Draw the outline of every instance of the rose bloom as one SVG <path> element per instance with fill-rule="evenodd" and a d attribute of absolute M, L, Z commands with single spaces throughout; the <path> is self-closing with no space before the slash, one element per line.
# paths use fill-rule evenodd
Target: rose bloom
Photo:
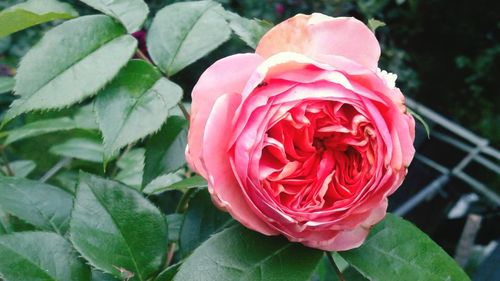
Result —
<path fill-rule="evenodd" d="M 192 91 L 192 110 L 186 155 L 190 166 L 208 180 L 208 188 L 214 202 L 220 208 L 227 211 L 246 227 L 267 235 L 283 234 L 290 240 L 315 248 L 340 251 L 360 246 L 368 234 L 370 228 L 385 216 L 388 197 L 401 185 L 414 154 L 414 119 L 406 110 L 402 93 L 394 86 L 395 76 L 377 68 L 380 52 L 379 44 L 373 33 L 360 21 L 349 17 L 332 18 L 321 14 L 304 15 L 300 14 L 272 28 L 260 41 L 255 53 L 238 54 L 218 60 L 204 72 Z"/>

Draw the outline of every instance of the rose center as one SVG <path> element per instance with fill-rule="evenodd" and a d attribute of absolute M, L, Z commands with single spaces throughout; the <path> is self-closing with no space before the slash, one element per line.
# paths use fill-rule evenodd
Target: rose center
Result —
<path fill-rule="evenodd" d="M 267 130 L 260 162 L 260 172 L 262 185 L 266 188 L 270 195 L 284 205 L 297 210 L 316 210 L 331 206 L 339 201 L 348 199 L 354 196 L 370 177 L 372 173 L 375 137 L 365 132 L 372 132 L 372 126 L 368 119 L 360 113 L 351 105 L 334 102 L 309 102 L 300 105 L 277 117 L 272 127 Z"/>

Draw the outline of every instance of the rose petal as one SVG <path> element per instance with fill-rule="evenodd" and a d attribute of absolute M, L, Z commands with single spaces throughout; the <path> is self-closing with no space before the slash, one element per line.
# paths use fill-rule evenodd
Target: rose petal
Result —
<path fill-rule="evenodd" d="M 202 142 L 206 121 L 216 99 L 220 96 L 227 93 L 241 93 L 250 76 L 261 63 L 263 59 L 259 56 L 255 54 L 238 54 L 221 59 L 216 62 L 203 73 L 194 88 L 192 93 L 191 116 L 188 140 L 189 145 L 186 150 L 186 157 L 187 161 L 194 170 L 205 177 L 206 173 L 201 160 L 202 152 Z"/>
<path fill-rule="evenodd" d="M 232 126 L 232 117 L 241 100 L 241 95 L 234 93 L 223 95 L 216 100 L 206 123 L 205 132 L 203 139 L 203 157 L 207 173 L 210 193 L 217 199 L 213 202 L 220 206 L 219 207 L 226 210 L 237 220 L 247 227 L 265 234 L 271 236 L 279 233 L 270 227 L 259 217 L 250 208 L 246 201 L 239 184 L 235 178 L 230 163 L 228 151 L 228 145 L 230 134 L 220 133 L 230 131 Z"/>
<path fill-rule="evenodd" d="M 339 17 L 335 18 L 316 13 L 309 15 L 299 14 L 277 25 L 264 35 L 257 47 L 256 53 L 264 57 L 268 57 L 281 52 L 295 52 L 303 54 L 320 61 L 322 55 L 333 55 L 342 56 L 354 61 L 372 70 L 376 70 L 378 61 L 380 56 L 380 47 L 376 38 L 367 26 L 355 18 L 349 17 Z"/>

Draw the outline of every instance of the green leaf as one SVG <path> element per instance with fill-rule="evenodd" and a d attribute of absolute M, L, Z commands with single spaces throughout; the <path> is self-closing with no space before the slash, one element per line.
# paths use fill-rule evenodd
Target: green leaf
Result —
<path fill-rule="evenodd" d="M 180 267 L 181 263 L 177 263 L 177 264 L 172 265 L 163 270 L 154 280 L 155 281 L 172 281 L 178 271 Z"/>
<path fill-rule="evenodd" d="M 16 161 L 10 162 L 9 165 L 10 168 L 14 174 L 14 176 L 21 177 L 25 177 L 29 175 L 36 167 L 36 163 L 34 161 L 28 160 L 18 160 Z M 5 164 L 1 168 L 2 173 L 6 175 L 8 174 L 8 170 Z"/>
<path fill-rule="evenodd" d="M 386 23 L 382 21 L 372 18 L 368 20 L 368 26 L 372 32 L 374 32 L 380 27 L 386 26 Z"/>
<path fill-rule="evenodd" d="M 119 281 L 119 279 L 117 279 L 111 275 L 94 269 L 93 271 L 92 269 L 92 276 L 91 280 L 94 281 Z"/>
<path fill-rule="evenodd" d="M 170 190 L 179 190 L 185 193 L 189 189 L 194 188 L 207 187 L 207 181 L 203 177 L 196 175 L 192 177 L 184 179 L 174 181 L 175 178 L 170 177 L 166 178 L 168 176 L 176 174 L 167 174 L 169 175 L 164 175 L 157 178 L 150 183 L 144 188 L 143 192 L 150 194 L 158 194 Z"/>
<path fill-rule="evenodd" d="M 138 190 L 141 190 L 141 186 L 143 173 L 144 162 L 144 158 L 145 148 L 137 148 L 129 151 L 125 154 L 117 161 L 117 165 L 120 170 L 120 172 L 116 175 L 115 179 L 129 186 L 133 187 Z"/>
<path fill-rule="evenodd" d="M 15 82 L 14 79 L 14 78 L 6 76 L 0 76 L 0 94 L 9 93 L 11 92 L 14 87 Z"/>
<path fill-rule="evenodd" d="M 176 73 L 207 54 L 229 39 L 231 31 L 223 16 L 225 12 L 221 5 L 213 1 L 194 1 L 171 4 L 160 10 L 156 15 L 149 30 L 147 38 L 147 45 L 149 53 L 157 66 L 165 73 L 170 76 Z"/>
<path fill-rule="evenodd" d="M 232 12 L 226 11 L 226 16 L 229 21 L 231 29 L 249 46 L 254 49 L 256 48 L 261 38 L 267 31 L 273 27 L 272 23 L 263 20 L 255 19 L 249 19 L 242 17 L 237 14 Z"/>
<path fill-rule="evenodd" d="M 167 118 L 169 109 L 173 107 L 179 102 L 182 97 L 182 89 L 171 81 L 161 77 L 160 73 L 152 66 L 146 62 L 141 60 L 133 60 L 122 70 L 109 86 L 99 93 L 95 101 L 95 110 L 98 123 L 103 135 L 104 142 L 105 156 L 109 156 L 121 148 L 159 130 Z"/>
<path fill-rule="evenodd" d="M 75 123 L 71 118 L 67 117 L 58 118 L 42 120 L 29 123 L 19 128 L 9 131 L 7 139 L 5 141 L 5 145 L 7 145 L 20 140 L 36 136 L 53 132 L 60 131 L 70 130 L 75 128 Z"/>
<path fill-rule="evenodd" d="M 388 214 L 384 220 L 372 229 L 370 235 L 362 246 L 356 249 L 345 252 L 340 252 L 340 255 L 349 263 L 370 280 L 378 280 L 382 281 L 389 280 L 413 280 L 411 281 L 428 280 L 470 280 L 467 276 L 451 257 L 426 235 L 413 225 L 401 218 Z"/>
<path fill-rule="evenodd" d="M 105 272 L 110 273 L 117 277 L 121 277 L 124 272 L 131 272 L 134 276 L 129 280 L 146 280 L 164 264 L 167 250 L 168 237 L 166 220 L 159 210 L 143 197 L 138 191 L 116 182 L 104 179 L 85 173 L 81 173 L 73 212 L 70 225 L 70 238 L 77 250 L 95 267 Z"/>
<path fill-rule="evenodd" d="M 33 225 L 42 230 L 55 231 L 63 235 L 66 232 L 73 203 L 73 199 L 72 195 L 54 186 L 22 178 L 0 176 L 0 205 L 4 211 L 13 215 Z"/>
<path fill-rule="evenodd" d="M 196 248 L 213 234 L 218 232 L 228 225 L 232 222 L 230 214 L 221 211 L 215 207 L 211 200 L 210 195 L 206 189 L 199 191 L 189 202 L 189 206 L 183 221 L 180 234 L 180 248 L 182 256 L 187 256 Z"/>
<path fill-rule="evenodd" d="M 100 15 L 94 15 L 79 18 L 65 22 L 46 33 L 39 43 L 32 48 L 22 59 L 16 77 L 15 93 L 21 97 L 14 101 L 4 119 L 4 123 L 25 112 L 44 109 L 54 109 L 66 107 L 94 94 L 111 80 L 133 55 L 138 42 L 130 35 L 126 35 L 123 27 L 108 16 Z"/>
<path fill-rule="evenodd" d="M 40 280 L 63 281 L 83 281 L 90 280 L 90 268 L 83 263 L 79 258 L 76 252 L 64 238 L 54 233 L 38 232 L 24 232 L 0 236 L 0 274 L 5 280 L 14 281 L 29 281 Z"/>
<path fill-rule="evenodd" d="M 79 0 L 90 6 L 102 12 L 107 15 L 115 18 L 119 21 L 125 26 L 129 33 L 139 30 L 142 25 L 146 19 L 149 12 L 148 7 L 144 1 L 140 0 Z"/>
<path fill-rule="evenodd" d="M 160 175 L 167 174 L 176 170 L 183 166 L 186 162 L 184 153 L 187 142 L 187 122 L 183 117 L 177 116 L 170 116 L 159 132 L 154 135 L 147 141 L 146 146 L 145 162 L 143 180 L 143 185 L 144 187 Z"/>
<path fill-rule="evenodd" d="M 96 163 L 103 163 L 103 148 L 102 144 L 99 139 L 83 138 L 73 138 L 61 144 L 55 145 L 50 148 L 49 152 L 56 155 L 64 157 L 68 157 Z"/>
<path fill-rule="evenodd" d="M 308 281 L 324 252 L 293 243 L 289 243 L 284 237 L 271 237 L 262 235 L 247 229 L 240 225 L 236 225 L 213 236 L 199 247 L 184 261 L 174 279 L 178 281 L 199 280 L 216 280 L 220 281 L 241 280 L 262 281 L 266 280 L 281 281 Z"/>
<path fill-rule="evenodd" d="M 8 136 L 4 144 L 8 145 L 17 141 L 32 137 L 54 132 L 71 130 L 76 129 L 88 129 L 90 130 L 97 129 L 97 125 L 95 119 L 91 106 L 87 105 L 78 109 L 73 117 L 63 117 L 41 120 L 29 123 L 23 126 L 7 132 Z"/>
<path fill-rule="evenodd" d="M 78 14 L 69 4 L 60 2 L 53 0 L 29 0 L 29 1 L 12 6 L 0 12 L 0 38 L 23 29 L 42 23 L 59 19 L 69 19 L 78 16 Z"/>

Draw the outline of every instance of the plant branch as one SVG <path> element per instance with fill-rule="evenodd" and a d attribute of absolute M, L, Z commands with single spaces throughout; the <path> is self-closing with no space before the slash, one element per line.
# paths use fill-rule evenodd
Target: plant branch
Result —
<path fill-rule="evenodd" d="M 53 176 L 62 168 L 68 164 L 72 161 L 72 158 L 68 157 L 64 157 L 59 161 L 48 171 L 40 178 L 40 182 L 45 182 L 51 178 Z"/>
<path fill-rule="evenodd" d="M 149 64 L 154 65 L 152 61 L 139 49 L 136 50 L 136 55 L 140 58 L 144 60 L 149 63 Z"/>
<path fill-rule="evenodd" d="M 346 281 L 346 280 L 342 273 L 336 264 L 334 260 L 331 252 L 327 251 L 325 251 L 325 253 L 330 263 L 334 269 L 340 281 Z"/>
<path fill-rule="evenodd" d="M 1 144 L 0 148 L 2 156 L 7 173 L 8 176 L 13 176 L 15 175 L 13 171 L 10 166 L 8 157 L 7 156 L 5 152 L 5 147 L 2 145 Z"/>

